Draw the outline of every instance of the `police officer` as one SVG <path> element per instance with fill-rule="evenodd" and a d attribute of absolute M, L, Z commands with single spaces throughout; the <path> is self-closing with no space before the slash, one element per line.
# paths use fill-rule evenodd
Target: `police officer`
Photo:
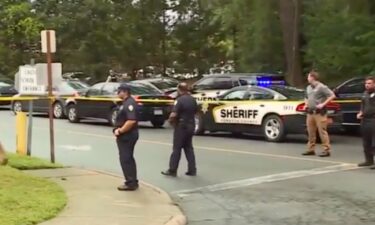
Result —
<path fill-rule="evenodd" d="M 134 157 L 134 149 L 136 144 L 139 137 L 137 117 L 137 104 L 135 100 L 131 97 L 131 90 L 129 85 L 125 84 L 121 84 L 118 90 L 118 95 L 123 101 L 122 105 L 119 108 L 118 115 L 116 119 L 116 128 L 114 129 L 114 133 L 116 137 L 116 140 L 119 151 L 119 156 L 120 162 L 125 179 L 125 183 L 117 188 L 120 191 L 133 191 L 138 189 L 137 171 L 136 164 Z"/>
<path fill-rule="evenodd" d="M 179 163 L 181 156 L 182 149 L 184 149 L 185 155 L 188 162 L 188 170 L 185 174 L 189 176 L 196 176 L 197 171 L 194 150 L 192 142 L 195 128 L 195 115 L 198 110 L 197 102 L 189 93 L 188 86 L 186 83 L 182 83 L 177 86 L 179 96 L 175 102 L 175 104 L 169 119 L 170 123 L 174 126 L 173 147 L 173 151 L 170 158 L 169 167 L 168 171 L 163 171 L 162 174 L 168 176 L 176 177 Z"/>
<path fill-rule="evenodd" d="M 365 86 L 366 90 L 362 98 L 361 111 L 357 114 L 357 118 L 361 120 L 361 125 L 364 153 L 365 158 L 365 162 L 358 164 L 359 167 L 372 166 L 374 163 L 374 159 L 375 137 L 375 77 L 369 77 L 366 79 Z M 370 168 L 375 170 L 375 167 Z"/>
<path fill-rule="evenodd" d="M 334 99 L 335 95 L 326 85 L 322 84 L 319 80 L 319 73 L 313 71 L 308 74 L 308 79 L 309 85 L 306 90 L 307 96 L 305 100 L 305 108 L 307 112 L 307 117 L 306 122 L 308 134 L 308 150 L 302 154 L 308 156 L 315 155 L 316 135 L 317 131 L 318 131 L 324 150 L 319 156 L 322 157 L 330 157 L 330 143 L 329 136 L 327 130 L 327 112 L 326 105 Z"/>

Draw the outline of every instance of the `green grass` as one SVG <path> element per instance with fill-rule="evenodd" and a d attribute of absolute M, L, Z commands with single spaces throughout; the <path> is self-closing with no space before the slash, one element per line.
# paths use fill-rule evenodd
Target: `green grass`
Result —
<path fill-rule="evenodd" d="M 46 179 L 34 177 L 7 166 L 4 167 L 0 166 L 0 225 L 33 225 L 54 217 L 63 209 L 67 201 L 67 198 L 62 188 L 57 184 Z M 38 164 L 39 160 L 22 159 L 18 162 L 18 158 L 11 154 L 11 160 L 15 165 L 24 168 L 28 168 L 33 167 L 42 168 L 42 165 Z"/>
<path fill-rule="evenodd" d="M 21 156 L 17 154 L 7 153 L 8 160 L 8 165 L 14 168 L 21 170 L 27 170 L 44 169 L 48 169 L 61 168 L 64 167 L 60 164 L 53 164 L 46 160 L 38 158 L 26 156 Z"/>

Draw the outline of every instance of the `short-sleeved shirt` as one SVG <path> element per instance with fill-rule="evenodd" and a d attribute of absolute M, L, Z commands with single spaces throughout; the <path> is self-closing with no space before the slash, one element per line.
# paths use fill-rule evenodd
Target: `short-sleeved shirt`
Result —
<path fill-rule="evenodd" d="M 138 111 L 137 106 L 137 102 L 131 97 L 129 97 L 123 101 L 122 105 L 120 105 L 118 112 L 118 114 L 116 120 L 116 127 L 121 127 L 129 120 L 133 120 L 137 121 L 137 113 Z M 137 135 L 138 133 L 138 124 L 131 129 L 131 130 L 126 133 L 126 135 L 130 135 L 134 134 Z"/>
<path fill-rule="evenodd" d="M 324 103 L 327 99 L 334 95 L 333 91 L 331 90 L 325 85 L 319 82 L 314 86 L 310 85 L 309 85 L 306 90 L 307 107 L 312 110 L 315 110 L 317 107 L 317 105 Z"/>
<path fill-rule="evenodd" d="M 195 98 L 190 95 L 186 94 L 177 98 L 174 105 L 172 112 L 175 112 L 177 115 L 177 120 L 183 122 L 191 123 L 195 121 L 194 119 L 196 114 L 198 110 L 198 106 Z"/>
<path fill-rule="evenodd" d="M 375 92 L 368 92 L 366 91 L 363 96 L 362 99 L 361 109 L 364 118 L 375 118 Z"/>

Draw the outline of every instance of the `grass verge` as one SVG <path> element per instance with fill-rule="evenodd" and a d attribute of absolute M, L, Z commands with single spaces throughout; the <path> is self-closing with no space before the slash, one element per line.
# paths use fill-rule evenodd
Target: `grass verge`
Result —
<path fill-rule="evenodd" d="M 17 154 L 9 153 L 7 153 L 8 160 L 8 165 L 14 168 L 21 170 L 27 170 L 46 169 L 50 169 L 61 168 L 64 167 L 60 164 L 53 164 L 46 160 L 34 157 L 25 156 L 21 156 Z"/>
<path fill-rule="evenodd" d="M 64 207 L 66 205 L 67 199 L 65 192 L 60 186 L 53 182 L 43 178 L 34 177 L 16 169 L 6 166 L 0 166 L 0 225 L 33 225 L 55 217 Z M 31 157 L 18 156 L 13 154 L 6 154 L 9 158 L 9 165 L 16 168 L 23 169 L 41 169 L 56 168 L 63 167 L 60 165 L 55 165 L 43 160 L 37 158 Z"/>

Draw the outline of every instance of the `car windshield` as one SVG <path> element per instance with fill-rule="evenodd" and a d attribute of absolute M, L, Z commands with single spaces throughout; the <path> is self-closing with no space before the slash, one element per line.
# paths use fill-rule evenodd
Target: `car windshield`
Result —
<path fill-rule="evenodd" d="M 7 87 L 11 86 L 11 85 L 4 82 L 0 82 L 0 87 Z"/>
<path fill-rule="evenodd" d="M 162 93 L 160 92 L 154 88 L 150 87 L 149 85 L 139 84 L 131 84 L 131 91 L 133 95 L 159 95 Z"/>
<path fill-rule="evenodd" d="M 174 88 L 176 88 L 178 84 L 179 83 L 173 80 L 167 79 L 163 79 L 159 80 L 151 81 L 151 85 L 152 84 L 159 89 L 162 90 Z"/>
<path fill-rule="evenodd" d="M 89 88 L 89 85 L 86 84 L 82 82 L 76 81 L 68 81 L 67 84 L 71 87 L 76 90 L 80 90 Z"/>
<path fill-rule="evenodd" d="M 74 88 L 67 82 L 62 82 L 58 87 L 58 91 L 64 93 L 72 93 L 77 91 L 78 90 Z"/>
<path fill-rule="evenodd" d="M 305 92 L 304 90 L 289 86 L 270 86 L 271 87 L 267 87 L 283 95 L 289 99 L 304 99 L 305 97 Z"/>

